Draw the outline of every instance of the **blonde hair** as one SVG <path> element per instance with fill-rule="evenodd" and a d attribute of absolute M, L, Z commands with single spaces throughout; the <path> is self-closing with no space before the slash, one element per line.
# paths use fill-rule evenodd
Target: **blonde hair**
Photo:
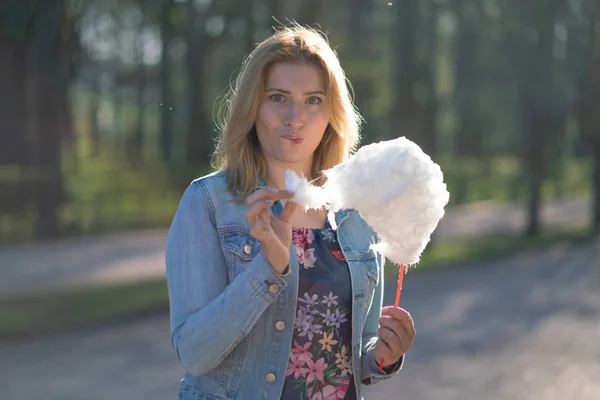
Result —
<path fill-rule="evenodd" d="M 320 172 L 340 163 L 356 150 L 359 140 L 359 130 L 362 119 L 353 104 L 346 77 L 336 54 L 329 44 L 326 36 L 311 28 L 294 25 L 280 28 L 256 47 L 243 62 L 234 84 L 230 86 L 221 108 L 220 134 L 214 158 L 216 168 L 226 171 L 227 188 L 239 202 L 245 199 L 255 188 L 259 175 L 265 177 L 266 167 L 254 126 L 265 87 L 267 75 L 270 67 L 277 63 L 288 62 L 298 62 L 316 65 L 326 73 L 326 103 L 330 111 L 330 120 L 321 142 L 314 153 L 312 171 L 315 184 L 322 185 L 326 179 Z"/>

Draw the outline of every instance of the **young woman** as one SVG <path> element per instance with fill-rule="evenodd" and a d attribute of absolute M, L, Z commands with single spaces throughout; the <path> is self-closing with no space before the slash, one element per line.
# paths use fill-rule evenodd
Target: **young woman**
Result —
<path fill-rule="evenodd" d="M 360 118 L 353 105 L 339 60 L 322 34 L 299 26 L 283 28 L 259 44 L 244 62 L 227 101 L 225 117 L 217 150 L 218 172 L 193 181 L 184 193 L 169 232 L 166 250 L 166 265 L 170 301 L 172 342 L 179 360 L 186 371 L 179 390 L 179 399 L 361 399 L 361 385 L 372 384 L 398 373 L 415 336 L 413 319 L 404 309 L 382 306 L 384 258 L 368 249 L 379 238 L 354 209 L 335 212 L 336 231 L 329 226 L 326 209 L 306 211 L 290 200 L 294 195 L 284 190 L 284 172 L 290 169 L 322 185 L 324 177 L 319 173 L 345 160 L 358 144 Z M 378 368 L 379 359 L 384 359 L 383 368 Z"/>

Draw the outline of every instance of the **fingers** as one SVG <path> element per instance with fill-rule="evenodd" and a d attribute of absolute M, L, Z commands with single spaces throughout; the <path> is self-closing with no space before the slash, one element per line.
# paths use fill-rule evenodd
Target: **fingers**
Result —
<path fill-rule="evenodd" d="M 282 211 L 279 216 L 279 219 L 286 223 L 290 223 L 293 215 L 299 205 L 296 203 L 288 201 L 284 207 Z"/>
<path fill-rule="evenodd" d="M 403 354 L 412 344 L 413 338 L 414 340 L 414 335 L 411 335 L 402 323 L 388 316 L 382 316 L 379 321 L 381 331 L 382 330 L 386 330 L 392 333 L 396 337 L 400 347 L 396 349 L 390 342 L 390 346 L 396 350 L 402 349 Z M 395 342 L 394 337 L 390 337 L 387 339 Z"/>
<path fill-rule="evenodd" d="M 291 199 L 295 194 L 292 192 L 270 188 L 263 188 L 254 192 L 248 197 L 246 201 L 248 208 L 244 214 L 244 216 L 249 225 L 252 226 L 259 220 L 270 220 L 270 215 L 269 210 L 275 201 Z M 291 202 L 287 202 L 279 218 L 286 223 L 290 222 L 293 214 L 298 204 Z"/>
<path fill-rule="evenodd" d="M 395 360 L 399 359 L 406 351 L 408 349 L 402 341 L 395 332 L 383 326 L 378 329 L 378 335 L 379 341 L 383 342 L 392 356 L 392 359 Z M 406 338 L 403 339 L 406 341 Z"/>
<path fill-rule="evenodd" d="M 247 197 L 246 201 L 246 205 L 250 206 L 254 203 L 260 200 L 271 200 L 276 201 L 285 199 L 288 200 L 294 197 L 294 193 L 289 191 L 284 190 L 280 190 L 273 188 L 262 188 L 257 190 Z"/>
<path fill-rule="evenodd" d="M 244 214 L 244 216 L 249 225 L 252 226 L 256 223 L 258 219 L 268 220 L 269 212 L 270 207 L 273 205 L 274 201 L 269 199 L 265 200 L 260 200 L 256 201 L 249 206 Z"/>
<path fill-rule="evenodd" d="M 382 315 L 379 320 L 380 327 L 378 333 L 379 339 L 384 343 L 386 348 L 391 352 L 392 359 L 397 359 L 403 355 L 412 345 L 416 333 L 413 320 L 409 313 L 405 310 L 397 307 L 384 307 L 382 310 Z"/>
<path fill-rule="evenodd" d="M 388 306 L 382 308 L 382 312 L 383 316 L 388 316 L 401 323 L 406 330 L 410 337 L 415 337 L 416 333 L 413 320 L 411 315 L 405 310 L 398 307 Z"/>
<path fill-rule="evenodd" d="M 376 343 L 375 350 L 375 358 L 378 363 L 382 357 L 387 363 L 385 364 L 393 364 L 393 362 L 388 362 L 396 358 L 394 352 L 385 341 L 380 337 Z"/>
<path fill-rule="evenodd" d="M 271 224 L 269 219 L 258 219 L 255 223 L 251 224 L 250 235 L 263 243 L 267 241 L 272 233 L 272 229 Z"/>

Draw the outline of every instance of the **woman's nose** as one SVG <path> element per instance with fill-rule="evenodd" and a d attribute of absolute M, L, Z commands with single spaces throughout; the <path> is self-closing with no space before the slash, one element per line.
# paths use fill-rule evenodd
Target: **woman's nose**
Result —
<path fill-rule="evenodd" d="M 287 117 L 285 121 L 285 124 L 295 130 L 299 129 L 303 126 L 304 122 L 304 115 L 303 104 L 294 103 L 290 105 Z"/>

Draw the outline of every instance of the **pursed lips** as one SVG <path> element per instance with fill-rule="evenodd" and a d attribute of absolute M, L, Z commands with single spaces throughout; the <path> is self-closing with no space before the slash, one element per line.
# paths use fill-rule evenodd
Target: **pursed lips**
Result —
<path fill-rule="evenodd" d="M 281 137 L 285 139 L 286 139 L 296 144 L 302 143 L 304 139 L 296 136 L 290 135 L 285 135 Z"/>

